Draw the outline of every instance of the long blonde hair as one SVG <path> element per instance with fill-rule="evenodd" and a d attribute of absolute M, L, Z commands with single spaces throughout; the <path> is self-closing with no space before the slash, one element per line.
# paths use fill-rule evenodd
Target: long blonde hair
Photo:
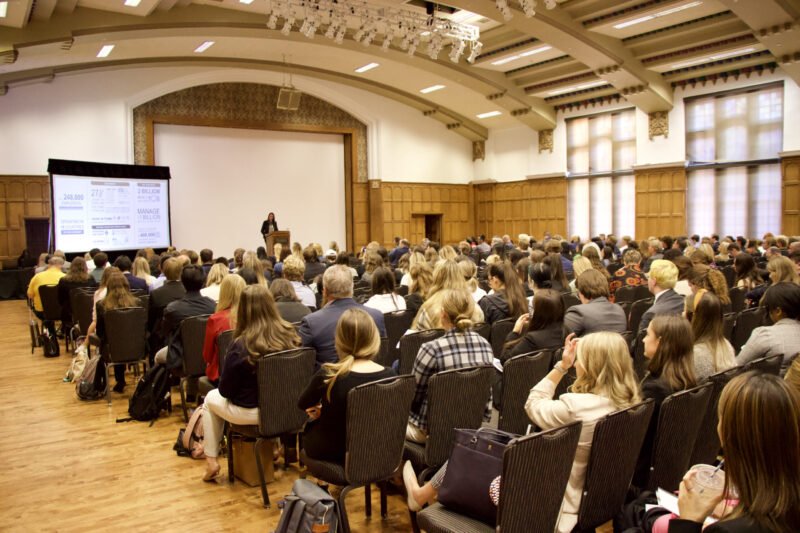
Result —
<path fill-rule="evenodd" d="M 460 269 L 454 260 L 446 260 L 438 263 L 433 270 L 433 281 L 428 290 L 426 299 L 438 292 L 445 289 L 463 289 L 467 287 L 466 281 L 461 273 Z"/>
<path fill-rule="evenodd" d="M 465 289 L 448 289 L 442 292 L 441 306 L 456 330 L 461 333 L 465 332 L 472 328 L 473 324 L 472 318 L 474 311 L 475 303 L 470 293 Z"/>
<path fill-rule="evenodd" d="M 606 331 L 601 331 L 584 336 L 577 345 L 576 362 L 580 362 L 583 371 L 572 386 L 572 392 L 579 393 L 592 393 L 610 400 L 618 408 L 624 408 L 640 402 L 639 388 L 636 380 L 630 355 L 627 344 L 620 334 Z"/>
<path fill-rule="evenodd" d="M 267 288 L 256 284 L 246 287 L 242 290 L 237 307 L 236 318 L 235 339 L 242 342 L 251 364 L 255 364 L 257 359 L 275 352 L 293 348 L 300 344 L 300 338 L 292 325 L 281 318 L 276 308 L 273 297 Z"/>
<path fill-rule="evenodd" d="M 364 309 L 352 308 L 345 311 L 338 320 L 335 336 L 335 346 L 340 360 L 336 363 L 325 363 L 323 367 L 328 375 L 324 382 L 328 385 L 326 395 L 329 402 L 332 388 L 339 377 L 348 375 L 356 359 L 366 359 L 370 360 L 380 351 L 380 339 L 378 330 L 371 316 Z"/>
<path fill-rule="evenodd" d="M 250 251 L 246 251 L 243 257 L 243 268 L 251 268 L 254 272 L 256 276 L 258 284 L 268 289 L 268 283 L 263 273 L 261 262 L 258 258 L 256 252 Z"/>
<path fill-rule="evenodd" d="M 219 263 L 213 265 L 209 271 L 206 281 L 205 287 L 209 287 L 221 284 L 224 279 L 229 275 L 229 271 L 226 265 Z"/>
<path fill-rule="evenodd" d="M 236 307 L 242 291 L 246 286 L 246 281 L 240 276 L 235 274 L 233 275 L 228 275 L 221 281 L 219 297 L 215 310 L 217 312 L 227 309 L 231 309 L 231 319 L 235 319 L 236 315 Z"/>
<path fill-rule="evenodd" d="M 136 257 L 132 264 L 131 273 L 134 277 L 137 277 L 141 279 L 147 280 L 147 276 L 150 276 L 151 274 L 148 261 L 143 257 Z"/>

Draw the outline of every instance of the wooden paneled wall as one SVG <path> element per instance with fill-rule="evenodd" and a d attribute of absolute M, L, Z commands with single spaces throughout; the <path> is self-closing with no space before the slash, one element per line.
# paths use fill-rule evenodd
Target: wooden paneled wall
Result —
<path fill-rule="evenodd" d="M 45 176 L 0 176 L 0 261 L 10 261 L 18 258 L 25 246 L 24 229 L 22 222 L 22 216 L 51 216 L 49 177 Z"/>
<path fill-rule="evenodd" d="M 795 152 L 791 154 L 783 154 L 781 158 L 782 174 L 782 228 L 781 233 L 788 235 L 800 235 L 800 153 Z"/>
<path fill-rule="evenodd" d="M 652 236 L 657 236 L 666 234 L 675 235 L 686 235 L 686 197 L 687 177 L 684 163 L 678 165 L 640 168 L 635 169 L 636 238 L 640 240 Z"/>
<path fill-rule="evenodd" d="M 480 184 L 474 185 L 475 209 L 475 233 L 487 236 L 509 234 L 515 242 L 519 233 L 527 233 L 540 240 L 545 231 L 566 236 L 567 230 L 567 185 L 564 177 L 549 178 L 501 183 Z"/>

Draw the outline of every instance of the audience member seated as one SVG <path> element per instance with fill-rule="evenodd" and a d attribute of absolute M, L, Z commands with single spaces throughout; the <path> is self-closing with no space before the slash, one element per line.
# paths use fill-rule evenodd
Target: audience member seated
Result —
<path fill-rule="evenodd" d="M 411 286 L 411 278 L 410 273 L 413 266 L 419 264 L 427 264 L 423 254 L 415 251 L 415 252 L 409 254 L 408 263 L 408 272 L 403 275 L 400 282 L 401 285 Z M 431 273 L 433 268 L 428 265 L 431 269 Z"/>
<path fill-rule="evenodd" d="M 257 283 L 265 287 L 268 287 L 268 283 L 264 273 L 264 268 L 256 253 L 252 251 L 248 251 L 244 253 L 242 260 L 242 264 L 239 270 L 250 269 L 252 270 L 256 277 Z"/>
<path fill-rule="evenodd" d="M 612 303 L 608 300 L 609 294 L 609 286 L 605 277 L 598 271 L 593 268 L 582 273 L 576 284 L 581 304 L 570 307 L 566 312 L 564 318 L 564 330 L 566 334 L 573 333 L 580 336 L 599 331 L 608 331 L 622 333 L 627 330 L 627 318 L 621 306 Z"/>
<path fill-rule="evenodd" d="M 153 354 L 164 346 L 166 340 L 161 335 L 161 325 L 163 313 L 168 304 L 184 297 L 186 291 L 180 280 L 182 268 L 182 264 L 175 258 L 170 258 L 161 264 L 165 279 L 164 284 L 150 293 L 148 316 L 149 345 Z"/>
<path fill-rule="evenodd" d="M 90 274 L 97 283 L 99 284 L 102 278 L 103 272 L 108 265 L 108 257 L 106 253 L 97 251 L 97 253 L 93 255 L 92 259 L 95 266 L 90 272 Z"/>
<path fill-rule="evenodd" d="M 70 267 L 65 276 L 60 278 L 58 282 L 58 300 L 61 306 L 61 319 L 64 324 L 72 324 L 72 310 L 70 296 L 71 290 L 83 287 L 96 287 L 97 284 L 87 271 L 85 259 L 82 257 L 76 257 L 71 263 Z"/>
<path fill-rule="evenodd" d="M 610 281 L 611 277 L 608 271 L 601 261 L 599 252 L 598 251 L 598 247 L 595 243 L 591 243 L 583 247 L 582 252 L 582 256 L 589 260 L 592 267 L 603 275 L 607 281 Z M 578 275 L 576 272 L 576 278 Z M 573 267 L 574 269 L 574 262 Z"/>
<path fill-rule="evenodd" d="M 389 259 L 392 267 L 397 268 L 400 258 L 405 255 L 409 253 L 409 241 L 405 239 L 401 239 L 397 247 L 393 249 L 389 252 Z"/>
<path fill-rule="evenodd" d="M 303 284 L 303 278 L 305 270 L 305 265 L 303 260 L 293 255 L 285 257 L 283 265 L 283 278 L 291 282 L 297 296 L 303 304 L 312 309 L 316 309 L 317 305 L 315 293 L 309 287 Z"/>
<path fill-rule="evenodd" d="M 443 336 L 422 345 L 417 355 L 412 372 L 417 385 L 406 434 L 406 439 L 423 444 L 427 439 L 428 422 L 427 417 L 428 406 L 427 391 L 430 378 L 441 371 L 481 365 L 491 365 L 494 361 L 492 348 L 488 341 L 472 330 L 475 302 L 465 287 L 457 289 L 446 289 L 438 293 L 439 304 L 435 307 L 439 314 L 439 323 L 446 332 Z M 488 422 L 491 415 L 491 393 L 483 419 Z M 454 261 L 444 261 L 445 265 L 451 263 L 455 266 Z"/>
<path fill-rule="evenodd" d="M 303 345 L 315 348 L 318 365 L 337 362 L 338 358 L 335 347 L 335 336 L 337 324 L 342 314 L 347 310 L 353 308 L 364 309 L 373 318 L 381 336 L 386 337 L 383 314 L 378 310 L 365 307 L 357 303 L 353 298 L 353 279 L 348 268 L 342 265 L 336 265 L 326 270 L 323 277 L 323 308 L 302 318 L 299 330 Z"/>
<path fill-rule="evenodd" d="M 706 292 L 712 292 L 719 298 L 722 305 L 724 313 L 731 312 L 731 303 L 725 278 L 719 271 L 702 264 L 697 264 L 689 271 L 688 278 L 689 284 L 693 292 L 692 296 L 685 298 L 685 309 L 686 317 L 690 319 L 696 304 L 701 296 Z"/>
<path fill-rule="evenodd" d="M 693 361 L 693 335 L 690 323 L 681 316 L 658 314 L 647 327 L 647 334 L 644 339 L 644 356 L 649 359 L 648 372 L 641 384 L 643 399 L 653 398 L 655 403 L 654 411 L 641 449 L 632 483 L 635 487 L 643 487 L 646 483 L 649 473 L 660 407 L 666 397 L 674 393 L 696 386 Z"/>
<path fill-rule="evenodd" d="M 376 269 L 384 266 L 383 257 L 375 251 L 371 251 L 366 254 L 364 261 L 365 271 L 362 275 L 360 280 L 370 282 L 373 274 Z"/>
<path fill-rule="evenodd" d="M 236 309 L 240 296 L 246 285 L 244 279 L 234 273 L 226 276 L 220 287 L 219 298 L 214 313 L 209 318 L 206 326 L 203 353 L 203 358 L 207 364 L 206 375 L 214 386 L 218 386 L 219 372 L 219 355 L 217 345 L 217 338 L 220 333 L 234 328 L 233 320 L 236 316 Z"/>
<path fill-rule="evenodd" d="M 723 308 L 719 299 L 714 293 L 709 291 L 703 294 L 698 301 L 691 321 L 694 338 L 694 344 L 693 357 L 695 376 L 698 382 L 705 381 L 710 375 L 737 366 L 732 345 L 724 336 L 723 327 Z"/>
<path fill-rule="evenodd" d="M 316 276 L 324 273 L 326 266 L 324 263 L 319 262 L 319 257 L 316 249 L 312 246 L 308 246 L 303 251 L 303 258 L 305 262 L 304 278 L 304 282 L 308 284 L 312 283 Z"/>
<path fill-rule="evenodd" d="M 617 289 L 621 287 L 646 285 L 648 281 L 646 276 L 639 266 L 642 260 L 641 254 L 638 250 L 628 249 L 623 255 L 623 260 L 624 266 L 614 272 L 609 283 L 609 290 L 612 300 Z"/>
<path fill-rule="evenodd" d="M 561 293 L 565 292 L 569 290 L 569 283 L 562 265 L 563 256 L 559 254 L 551 254 L 546 256 L 542 262 L 550 267 L 552 288 Z M 572 266 L 571 261 L 570 264 Z"/>
<path fill-rule="evenodd" d="M 693 292 L 688 280 L 689 275 L 694 265 L 689 258 L 679 253 L 677 256 L 668 258 L 678 269 L 678 279 L 673 290 L 684 298 L 693 294 Z M 676 248 L 671 250 L 678 252 Z"/>
<path fill-rule="evenodd" d="M 494 292 L 481 299 L 479 305 L 484 315 L 484 320 L 490 324 L 506 318 L 516 318 L 527 312 L 528 308 L 526 297 L 518 278 L 512 266 L 507 262 L 492 264 L 488 270 L 488 279 L 489 285 Z"/>
<path fill-rule="evenodd" d="M 200 251 L 200 257 L 201 265 L 207 278 L 214 264 L 214 260 L 213 251 L 207 248 Z"/>
<path fill-rule="evenodd" d="M 393 273 L 388 268 L 380 267 L 373 272 L 371 279 L 371 287 L 372 295 L 364 305 L 371 308 L 376 309 L 384 313 L 406 310 L 406 301 L 402 296 L 395 294 L 395 278 Z"/>
<path fill-rule="evenodd" d="M 425 300 L 414 319 L 410 329 L 417 331 L 428 329 L 445 329 L 441 320 L 442 312 L 442 299 L 446 290 L 451 289 L 468 291 L 466 282 L 461 274 L 460 269 L 455 261 L 449 260 L 439 262 L 436 266 L 433 273 L 433 282 L 426 295 Z M 473 323 L 484 322 L 484 316 L 480 307 L 476 305 L 471 308 L 471 319 Z"/>
<path fill-rule="evenodd" d="M 121 255 L 115 260 L 114 264 L 123 274 L 127 280 L 132 291 L 133 290 L 147 290 L 148 288 L 147 282 L 143 279 L 135 277 L 131 272 L 132 264 L 130 258 L 125 255 Z"/>
<path fill-rule="evenodd" d="M 221 289 L 221 284 L 225 277 L 229 275 L 229 271 L 226 265 L 217 263 L 212 266 L 207 273 L 206 278 L 205 285 L 200 291 L 202 295 L 216 301 L 219 301 Z"/>
<path fill-rule="evenodd" d="M 769 280 L 769 284 L 763 284 L 752 289 L 746 295 L 747 300 L 752 307 L 756 306 L 769 286 L 784 282 L 797 284 L 800 283 L 800 278 L 791 260 L 778 254 L 768 261 L 767 265 L 767 269 Z"/>
<path fill-rule="evenodd" d="M 565 275 L 569 275 L 573 274 L 573 269 L 572 262 L 562 255 L 562 245 L 559 239 L 552 239 L 546 243 L 545 248 L 548 257 L 557 257 L 562 267 L 562 271 Z M 554 271 L 553 279 L 560 282 L 559 278 Z M 563 291 L 568 284 L 563 282 L 561 290 Z"/>
<path fill-rule="evenodd" d="M 100 352 L 104 363 L 108 361 L 108 347 L 105 324 L 105 313 L 115 309 L 135 307 L 141 307 L 140 300 L 131 294 L 127 278 L 118 271 L 113 271 L 106 281 L 106 293 L 104 298 L 97 303 L 96 333 L 101 342 Z M 125 379 L 125 365 L 114 365 L 114 371 L 116 383 L 112 389 L 116 392 L 122 392 L 126 384 Z M 94 384 L 97 391 L 104 391 L 103 382 L 106 376 L 100 365 L 95 374 Z"/>
<path fill-rule="evenodd" d="M 270 290 L 275 300 L 276 307 L 281 317 L 288 322 L 293 323 L 299 323 L 304 316 L 310 314 L 310 309 L 300 301 L 295 292 L 293 285 L 287 280 L 279 278 L 273 281 L 270 286 Z"/>
<path fill-rule="evenodd" d="M 680 517 L 666 516 L 657 520 L 652 531 L 663 531 L 661 521 L 668 521 L 668 533 L 683 533 L 794 532 L 800 530 L 800 407 L 800 395 L 777 377 L 766 373 L 749 373 L 735 378 L 724 388 L 719 401 L 719 424 L 717 429 L 725 456 L 725 478 L 723 491 L 704 490 L 697 484 L 695 471 L 687 472 L 680 485 L 678 503 Z M 704 528 L 704 521 L 716 510 L 716 516 L 722 515 L 718 521 Z M 730 493 L 734 487 L 737 501 L 733 510 L 725 505 L 735 498 Z"/>
<path fill-rule="evenodd" d="M 678 269 L 672 261 L 662 260 L 653 261 L 649 274 L 648 288 L 654 296 L 654 304 L 642 315 L 639 326 L 639 330 L 646 329 L 655 316 L 662 315 L 681 315 L 684 310 L 684 298 L 674 291 L 678 275 Z"/>
<path fill-rule="evenodd" d="M 800 352 L 800 286 L 794 283 L 782 282 L 769 287 L 762 298 L 761 306 L 765 309 L 773 325 L 759 327 L 754 330 L 736 358 L 737 364 L 742 365 L 759 358 L 779 354 L 783 355 L 782 371 L 786 370 L 791 362 L 791 357 Z"/>
<path fill-rule="evenodd" d="M 279 316 L 269 289 L 256 284 L 242 290 L 236 309 L 236 327 L 233 340 L 226 356 L 218 387 L 207 394 L 203 406 L 203 422 L 206 469 L 203 481 L 212 481 L 219 475 L 220 466 L 217 460 L 224 422 L 242 425 L 257 425 L 259 420 L 256 362 L 259 358 L 268 356 L 273 353 L 297 347 L 300 340 L 294 328 Z"/>
<path fill-rule="evenodd" d="M 303 433 L 302 446 L 307 455 L 315 459 L 344 463 L 346 457 L 347 399 L 349 390 L 363 384 L 394 376 L 395 372 L 372 361 L 380 350 L 380 337 L 374 321 L 363 309 L 351 308 L 342 313 L 336 326 L 335 345 L 338 361 L 325 363 L 314 376 L 299 399 L 298 406 L 307 411 L 312 420 L 308 422 Z"/>
<path fill-rule="evenodd" d="M 477 268 L 475 262 L 471 260 L 459 260 L 457 263 L 467 283 L 467 288 L 471 293 L 474 300 L 477 304 L 487 293 L 479 285 L 476 277 L 477 273 Z"/>
<path fill-rule="evenodd" d="M 520 316 L 517 320 L 512 331 L 508 335 L 500 358 L 504 361 L 516 355 L 551 348 L 555 349 L 560 345 L 562 337 L 564 314 L 564 305 L 560 294 L 551 289 L 537 289 L 533 297 L 533 311 Z"/>
<path fill-rule="evenodd" d="M 423 261 L 411 267 L 409 273 L 409 294 L 404 297 L 406 304 L 406 309 L 416 315 L 421 307 L 429 290 L 433 283 L 433 271 L 427 263 Z"/>
<path fill-rule="evenodd" d="M 43 320 L 43 324 L 47 329 L 52 337 L 56 337 L 56 327 L 54 321 L 44 321 L 44 315 L 43 308 L 39 293 L 39 287 L 52 285 L 57 286 L 65 275 L 62 270 L 64 262 L 62 258 L 57 256 L 51 256 L 47 264 L 47 268 L 33 276 L 27 288 L 27 297 L 33 301 L 34 313 L 40 320 Z"/>
<path fill-rule="evenodd" d="M 131 271 L 132 275 L 136 278 L 144 280 L 148 288 L 156 279 L 151 273 L 150 267 L 147 259 L 140 256 L 134 259 Z"/>

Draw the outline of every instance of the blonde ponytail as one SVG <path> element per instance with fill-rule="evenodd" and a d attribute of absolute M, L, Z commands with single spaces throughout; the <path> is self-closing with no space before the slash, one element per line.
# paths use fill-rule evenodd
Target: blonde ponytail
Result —
<path fill-rule="evenodd" d="M 336 363 L 326 363 L 322 366 L 326 371 L 327 376 L 324 382 L 327 386 L 327 398 L 330 403 L 331 391 L 337 379 L 341 376 L 346 376 L 351 371 L 356 359 L 372 359 L 380 349 L 380 339 L 378 330 L 371 316 L 362 309 L 353 308 L 345 311 L 338 321 L 335 336 L 335 346 L 340 360 Z"/>
<path fill-rule="evenodd" d="M 472 328 L 473 324 L 472 318 L 475 306 L 474 300 L 469 292 L 465 289 L 449 289 L 444 292 L 442 299 L 442 309 L 445 311 L 453 325 L 459 332 L 465 332 Z"/>

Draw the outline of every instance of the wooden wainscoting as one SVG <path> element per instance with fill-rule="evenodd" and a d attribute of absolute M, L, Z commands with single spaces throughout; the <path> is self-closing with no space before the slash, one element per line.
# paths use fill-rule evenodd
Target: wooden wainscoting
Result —
<path fill-rule="evenodd" d="M 636 211 L 636 221 L 635 232 L 638 239 L 666 234 L 675 235 L 686 235 L 686 194 L 687 178 L 684 161 L 676 164 L 653 166 L 635 167 Z"/>
<path fill-rule="evenodd" d="M 7 262 L 17 259 L 25 247 L 24 230 L 22 223 L 22 216 L 38 216 L 51 217 L 49 176 L 39 176 L 9 175 L 11 176 L 0 176 L 0 261 Z"/>
<path fill-rule="evenodd" d="M 800 235 L 800 152 L 792 152 L 788 153 L 781 153 L 782 183 L 782 226 L 781 233 L 788 235 Z"/>

